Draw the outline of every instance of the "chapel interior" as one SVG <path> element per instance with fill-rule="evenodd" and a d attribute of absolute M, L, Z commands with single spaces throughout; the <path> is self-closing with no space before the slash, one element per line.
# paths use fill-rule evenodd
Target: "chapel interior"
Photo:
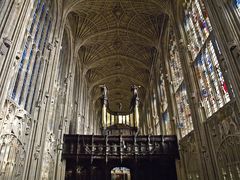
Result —
<path fill-rule="evenodd" d="M 240 0 L 0 0 L 0 180 L 240 180 Z"/>

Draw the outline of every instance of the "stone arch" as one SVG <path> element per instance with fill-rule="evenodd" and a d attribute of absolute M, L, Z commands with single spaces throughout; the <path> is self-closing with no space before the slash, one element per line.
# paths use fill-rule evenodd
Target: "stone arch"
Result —
<path fill-rule="evenodd" d="M 219 146 L 216 150 L 216 153 L 218 168 L 220 175 L 224 179 L 229 179 L 231 178 L 236 179 L 240 178 L 240 160 L 239 162 L 240 157 L 239 153 L 240 149 L 240 135 L 238 132 L 237 134 L 231 135 L 226 136 L 221 142 Z"/>
<path fill-rule="evenodd" d="M 2 162 L 2 171 L 3 171 L 8 173 L 1 173 L 0 176 L 1 179 L 7 179 L 11 177 L 16 177 L 16 179 L 21 179 L 21 178 L 23 174 L 22 167 L 23 169 L 26 160 L 25 159 L 26 154 L 24 146 L 20 140 L 13 134 L 3 134 L 0 138 L 0 150 L 1 154 L 0 158 L 0 162 Z"/>

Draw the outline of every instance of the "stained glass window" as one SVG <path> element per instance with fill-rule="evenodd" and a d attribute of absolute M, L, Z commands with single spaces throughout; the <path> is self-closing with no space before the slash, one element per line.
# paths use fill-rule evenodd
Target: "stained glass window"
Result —
<path fill-rule="evenodd" d="M 235 0 L 235 3 L 238 9 L 240 9 L 240 0 Z"/>
<path fill-rule="evenodd" d="M 24 49 L 23 51 L 21 60 L 19 65 L 19 69 L 17 75 L 16 80 L 13 91 L 12 92 L 12 96 L 10 96 L 14 99 L 16 99 L 16 95 L 18 86 L 20 79 L 21 74 L 23 69 L 23 64 L 26 58 L 28 48 L 28 44 L 26 43 L 25 47 L 24 45 Z"/>
<path fill-rule="evenodd" d="M 185 83 L 183 77 L 183 73 L 180 58 L 175 35 L 171 30 L 169 41 L 169 63 L 168 61 L 171 77 L 171 79 L 173 87 L 172 92 L 174 97 L 176 101 L 177 114 L 176 123 L 177 127 L 180 131 L 180 133 L 182 137 L 186 135 L 191 131 L 193 130 L 192 120 L 191 115 L 190 109 L 188 101 L 186 88 Z"/>
<path fill-rule="evenodd" d="M 227 102 L 230 100 L 227 86 L 217 60 L 216 54 L 213 45 L 212 41 L 210 41 L 206 43 L 206 48 L 204 48 L 202 52 L 199 55 L 195 62 L 195 69 L 199 85 L 201 97 L 202 97 L 202 104 L 205 109 L 207 116 L 209 116 L 213 113 L 215 112 Z"/>
<path fill-rule="evenodd" d="M 210 23 L 206 9 L 202 1 L 200 0 L 191 0 L 186 3 L 185 12 L 185 22 L 184 22 L 186 33 L 188 36 L 188 43 L 189 41 L 188 47 L 194 59 L 197 55 L 200 52 L 201 48 L 209 36 L 209 35 L 212 30 L 211 23 Z"/>
<path fill-rule="evenodd" d="M 32 73 L 29 84 L 27 91 L 27 96 L 25 105 L 25 109 L 27 109 L 29 105 L 31 105 L 31 103 L 29 104 L 30 103 L 28 103 L 32 93 L 31 92 L 31 87 L 35 86 L 36 85 L 35 82 L 38 78 L 38 74 L 40 69 L 40 62 L 39 62 L 40 60 L 38 54 L 35 58 L 33 68 Z M 33 92 L 33 94 L 35 90 L 34 88 Z M 38 72 L 35 71 L 38 70 Z"/>
<path fill-rule="evenodd" d="M 183 137 L 193 130 L 193 127 L 191 114 L 190 107 L 188 101 L 186 88 L 185 83 L 182 83 L 175 95 L 177 107 L 178 114 L 177 123 L 177 128 L 179 128 L 181 132 L 182 137 Z"/>
<path fill-rule="evenodd" d="M 44 56 L 44 53 L 49 35 L 51 27 L 51 14 L 49 14 L 49 8 L 51 7 L 51 3 L 44 0 L 36 0 L 34 6 L 31 17 L 31 22 L 29 22 L 29 27 L 25 30 L 27 31 L 25 40 L 23 42 L 24 46 L 23 47 L 23 51 L 17 74 L 13 80 L 13 89 L 10 90 L 12 99 L 16 101 L 20 105 L 30 112 L 32 108 L 33 100 L 35 96 L 36 91 L 36 87 L 39 87 L 40 80 L 39 76 L 43 64 L 42 60 Z"/>
<path fill-rule="evenodd" d="M 202 105 L 208 118 L 210 116 L 230 100 L 228 92 L 227 84 L 224 78 L 218 61 L 218 57 L 221 53 L 219 49 L 218 45 L 213 33 L 206 9 L 202 0 L 192 0 L 185 3 L 185 20 L 184 25 L 186 33 L 188 40 L 188 47 L 192 55 L 194 62 L 194 69 L 198 83 L 201 96 L 202 100 Z"/>
<path fill-rule="evenodd" d="M 171 74 L 171 78 L 175 92 L 177 90 L 182 83 L 183 81 L 183 76 L 181 64 L 179 55 L 176 43 L 176 39 L 173 32 L 172 34 L 171 32 L 170 36 L 169 51 L 170 59 L 169 57 L 169 62 Z"/>
<path fill-rule="evenodd" d="M 33 92 L 32 90 L 29 96 L 31 96 L 31 98 L 28 98 L 28 103 L 29 101 L 28 105 L 30 109 L 30 114 L 32 111 L 34 100 L 33 96 L 34 97 L 35 97 L 37 89 L 37 87 L 38 89 L 40 84 L 36 82 L 40 82 L 40 74 L 43 68 L 43 59 L 39 59 L 38 62 L 39 60 L 38 64 L 38 68 L 35 69 L 37 69 L 36 76 L 33 76 L 36 78 L 34 82 L 34 86 L 31 87 L 34 87 Z"/>

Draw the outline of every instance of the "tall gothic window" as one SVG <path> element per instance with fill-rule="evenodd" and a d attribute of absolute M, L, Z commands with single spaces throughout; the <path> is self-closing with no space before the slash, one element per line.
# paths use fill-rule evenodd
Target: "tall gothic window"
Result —
<path fill-rule="evenodd" d="M 218 47 L 218 45 L 213 33 L 211 24 L 209 20 L 207 11 L 202 0 L 189 0 L 185 5 L 185 20 L 184 25 L 186 33 L 188 40 L 188 47 L 192 55 L 194 71 L 195 71 L 201 96 L 202 101 L 201 103 L 205 110 L 207 117 L 211 116 L 215 112 L 230 100 L 227 86 L 223 76 L 223 74 L 219 65 L 218 58 L 221 53 Z"/>
<path fill-rule="evenodd" d="M 188 101 L 186 89 L 185 83 L 182 83 L 178 90 L 176 91 L 175 95 L 177 107 L 178 113 L 177 126 L 180 130 L 181 132 L 181 136 L 183 137 L 193 130 L 193 126 L 191 114 L 190 107 Z"/>
<path fill-rule="evenodd" d="M 176 121 L 177 127 L 180 131 L 180 133 L 182 137 L 186 135 L 191 131 L 193 130 L 193 126 L 192 121 L 190 109 L 188 101 L 186 88 L 185 83 L 183 77 L 183 73 L 179 54 L 176 41 L 176 38 L 173 32 L 170 33 L 169 52 L 169 63 L 168 61 L 171 76 L 172 86 L 173 86 L 172 91 L 176 101 L 177 115 Z"/>
<path fill-rule="evenodd" d="M 37 0 L 34 5 L 28 27 L 26 30 L 26 37 L 22 44 L 23 50 L 18 69 L 17 73 L 12 83 L 12 89 L 10 90 L 10 94 L 11 98 L 17 102 L 21 106 L 26 110 L 30 112 L 32 111 L 33 102 L 40 84 L 40 75 L 43 68 L 45 52 L 50 30 L 51 30 L 51 15 L 49 10 L 51 7 L 50 1 L 42 0 Z"/>

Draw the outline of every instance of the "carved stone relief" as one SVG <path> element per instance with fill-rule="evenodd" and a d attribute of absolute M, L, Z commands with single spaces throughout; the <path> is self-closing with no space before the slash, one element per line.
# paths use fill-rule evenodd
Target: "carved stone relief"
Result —
<path fill-rule="evenodd" d="M 50 131 L 47 132 L 47 133 L 45 145 L 43 158 L 43 162 L 42 173 L 41 178 L 45 180 L 52 179 L 53 177 L 54 162 L 56 154 L 56 143 L 57 143 L 54 133 Z"/>
<path fill-rule="evenodd" d="M 11 40 L 7 38 L 3 38 L 3 42 L 0 46 L 0 55 L 5 55 L 10 47 L 12 43 L 12 41 Z"/>
<path fill-rule="evenodd" d="M 0 179 L 5 179 L 14 177 L 14 179 L 21 179 L 23 168 L 26 158 L 26 151 L 28 147 L 31 130 L 32 125 L 31 118 L 27 115 L 26 111 L 22 109 L 16 105 L 10 100 L 6 100 L 6 101 L 2 110 L 0 113 L 0 129 L 1 127 L 0 136 L 0 168 L 1 166 L 0 173 Z"/>
<path fill-rule="evenodd" d="M 234 103 L 226 105 L 224 108 L 223 108 L 218 111 L 220 112 L 218 112 L 211 117 L 207 122 L 208 129 L 210 130 L 211 137 L 210 137 L 213 143 L 214 147 L 219 147 L 222 142 L 227 136 L 235 134 L 240 131 L 240 127 L 238 113 L 235 107 L 235 103 Z"/>
<path fill-rule="evenodd" d="M 220 177 L 224 177 L 221 179 L 239 179 L 240 177 L 240 160 L 239 162 L 240 157 L 239 153 L 240 149 L 240 134 L 235 134 L 237 135 L 230 135 L 225 138 L 217 149 L 217 161 L 220 174 Z"/>
<path fill-rule="evenodd" d="M 234 102 L 227 105 L 218 112 L 207 122 L 207 126 L 211 136 L 209 137 L 211 142 L 213 146 L 213 150 L 216 155 L 216 161 L 218 169 L 219 175 L 222 179 L 240 179 L 240 160 L 239 162 L 240 156 L 239 154 L 240 150 L 240 137 L 239 132 L 240 134 L 239 114 L 236 108 L 235 102 Z"/>
<path fill-rule="evenodd" d="M 200 175 L 199 169 L 197 162 L 199 161 L 197 153 L 197 149 L 196 142 L 193 131 L 190 133 L 181 140 L 180 140 L 179 144 L 180 148 L 180 152 L 184 160 L 182 161 L 184 162 L 186 167 L 187 177 L 189 179 L 198 179 Z"/>

